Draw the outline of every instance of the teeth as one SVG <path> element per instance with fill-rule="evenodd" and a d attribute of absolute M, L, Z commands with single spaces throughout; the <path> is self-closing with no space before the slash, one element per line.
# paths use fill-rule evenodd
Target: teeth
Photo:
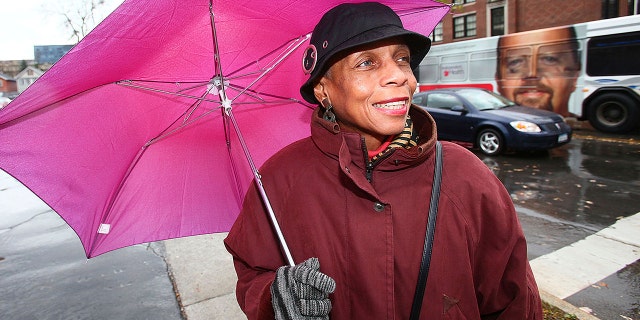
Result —
<path fill-rule="evenodd" d="M 383 104 L 373 104 L 373 107 L 377 108 L 390 109 L 401 109 L 405 107 L 405 102 L 403 101 L 397 101 L 399 102 L 394 102 Z"/>

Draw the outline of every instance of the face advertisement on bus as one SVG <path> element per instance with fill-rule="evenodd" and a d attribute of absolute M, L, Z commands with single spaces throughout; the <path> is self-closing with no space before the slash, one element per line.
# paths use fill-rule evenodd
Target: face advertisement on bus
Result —
<path fill-rule="evenodd" d="M 418 68 L 419 91 L 450 87 L 479 87 L 491 90 L 521 105 L 555 112 L 563 116 L 587 120 L 599 131 L 621 133 L 636 128 L 640 120 L 640 66 L 637 55 L 640 50 L 640 16 L 631 16 L 560 27 L 528 31 L 501 36 L 462 41 L 434 46 Z"/>
<path fill-rule="evenodd" d="M 556 112 L 564 116 L 569 116 L 568 105 L 571 94 L 575 91 L 577 78 L 580 70 L 580 64 L 578 52 L 578 45 L 573 26 L 519 34 L 506 35 L 500 38 L 497 45 L 497 61 L 496 78 L 498 93 L 519 104 L 532 107 Z"/>

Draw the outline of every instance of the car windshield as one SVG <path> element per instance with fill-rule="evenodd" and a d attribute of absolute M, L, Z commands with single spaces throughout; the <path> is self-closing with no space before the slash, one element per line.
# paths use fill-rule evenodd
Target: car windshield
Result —
<path fill-rule="evenodd" d="M 465 89 L 457 91 L 458 94 L 468 100 L 472 104 L 479 110 L 493 110 L 515 105 L 515 103 L 499 95 L 489 91 L 472 89 Z"/>

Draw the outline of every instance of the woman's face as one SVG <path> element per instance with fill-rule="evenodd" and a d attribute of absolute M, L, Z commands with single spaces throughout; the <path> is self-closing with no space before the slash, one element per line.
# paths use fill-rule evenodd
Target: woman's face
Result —
<path fill-rule="evenodd" d="M 417 83 L 410 66 L 410 50 L 401 40 L 385 40 L 374 44 L 361 47 L 334 63 L 316 86 L 314 92 L 319 102 L 327 97 L 333 106 L 336 119 L 342 130 L 360 133 L 364 137 L 369 150 L 375 150 L 388 136 L 398 134 L 404 129 L 405 121 Z"/>

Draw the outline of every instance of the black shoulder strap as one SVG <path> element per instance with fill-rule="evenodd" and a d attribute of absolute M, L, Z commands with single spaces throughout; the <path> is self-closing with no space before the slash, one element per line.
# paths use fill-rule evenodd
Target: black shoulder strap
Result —
<path fill-rule="evenodd" d="M 438 140 L 436 143 L 436 151 L 434 177 L 432 189 L 427 228 L 421 264 L 415 293 L 411 311 L 410 320 L 418 320 L 419 318 L 426 285 L 431 257 L 436 221 L 440 191 L 442 164 L 442 145 Z"/>

